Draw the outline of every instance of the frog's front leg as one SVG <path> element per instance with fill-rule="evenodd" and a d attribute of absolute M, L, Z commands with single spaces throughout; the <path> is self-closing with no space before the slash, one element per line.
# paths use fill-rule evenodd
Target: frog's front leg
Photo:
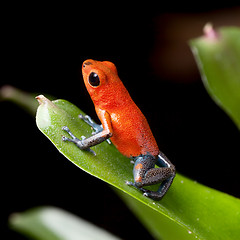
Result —
<path fill-rule="evenodd" d="M 111 119 L 109 114 L 105 111 L 103 112 L 104 118 L 105 128 L 101 129 L 103 130 L 99 132 L 94 135 L 87 138 L 83 136 L 82 139 L 78 139 L 70 130 L 67 126 L 64 126 L 62 129 L 68 133 L 72 138 L 68 138 L 64 136 L 62 138 L 63 141 L 67 141 L 72 142 L 78 147 L 82 150 L 85 150 L 93 152 L 95 154 L 90 148 L 91 147 L 101 143 L 106 140 L 110 138 L 113 134 L 112 133 Z"/>
<path fill-rule="evenodd" d="M 102 125 L 96 124 L 89 115 L 85 115 L 85 116 L 81 114 L 80 114 L 77 116 L 81 119 L 86 123 L 93 128 L 94 132 L 91 134 L 95 135 L 97 133 L 102 131 L 103 129 Z"/>
<path fill-rule="evenodd" d="M 75 143 L 77 147 L 78 146 L 81 150 L 85 150 L 90 152 L 94 154 L 95 156 L 96 154 L 92 149 L 88 148 L 84 148 L 84 146 L 83 141 L 87 138 L 84 136 L 82 136 L 81 139 L 79 139 L 76 137 L 75 136 L 70 130 L 67 126 L 65 126 L 61 129 L 63 130 L 67 132 L 68 132 L 68 134 L 73 138 L 67 138 L 66 136 L 62 136 L 62 140 L 65 141 L 67 141 Z"/>
<path fill-rule="evenodd" d="M 94 131 L 93 130 L 92 135 L 94 135 L 102 131 L 103 131 L 103 126 L 95 123 L 89 115 L 85 115 L 85 116 L 81 114 L 79 114 L 78 117 L 88 124 L 88 125 L 92 127 Z M 110 145 L 111 143 L 110 139 L 107 139 L 107 141 Z"/>
<path fill-rule="evenodd" d="M 82 150 L 86 150 L 91 152 L 95 155 L 96 155 L 94 151 L 89 148 L 91 147 L 101 143 L 106 140 L 113 135 L 111 134 L 113 133 L 106 131 L 108 130 L 104 130 L 92 136 L 87 138 L 83 136 L 82 135 L 82 139 L 78 139 L 70 130 L 67 126 L 64 126 L 62 129 L 68 133 L 72 138 L 68 138 L 64 136 L 62 138 L 63 141 L 67 141 L 72 142 L 78 147 Z"/>
<path fill-rule="evenodd" d="M 149 155 L 141 155 L 137 157 L 134 166 L 133 171 L 134 179 L 134 183 L 127 181 L 126 183 L 135 187 L 143 192 L 145 196 L 149 197 L 155 200 L 160 200 L 165 195 L 171 184 L 175 175 L 175 168 L 167 158 L 164 154 L 160 154 L 156 157 Z M 151 191 L 145 189 L 142 187 L 156 184 L 161 182 L 161 185 L 157 191 Z M 159 165 L 159 168 L 155 168 L 155 164 Z"/>

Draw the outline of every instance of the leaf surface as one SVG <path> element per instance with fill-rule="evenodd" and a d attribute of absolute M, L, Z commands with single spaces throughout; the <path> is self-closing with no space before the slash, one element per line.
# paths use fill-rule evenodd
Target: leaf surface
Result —
<path fill-rule="evenodd" d="M 120 154 L 114 146 L 105 142 L 92 148 L 96 152 L 96 156 L 89 152 L 79 150 L 79 148 L 71 143 L 62 141 L 62 136 L 68 136 L 68 134 L 62 130 L 62 126 L 68 126 L 75 136 L 79 138 L 82 136 L 90 136 L 92 131 L 88 125 L 78 118 L 78 114 L 85 114 L 72 104 L 64 100 L 57 100 L 52 102 L 43 96 L 38 96 L 39 106 L 36 119 L 38 128 L 42 131 L 62 154 L 72 162 L 83 170 L 121 190 L 139 201 L 138 203 L 130 198 L 125 198 L 129 205 L 146 223 L 149 228 L 153 225 L 155 229 L 161 229 L 162 216 L 164 216 L 165 224 L 169 225 L 169 228 L 165 227 L 165 232 L 179 232 L 179 225 L 183 228 L 181 233 L 184 237 L 178 239 L 238 239 L 240 232 L 239 224 L 240 222 L 240 200 L 229 195 L 220 192 L 202 185 L 179 174 L 177 174 L 171 187 L 165 197 L 160 201 L 154 201 L 143 196 L 141 192 L 132 187 L 126 185 L 124 181 L 128 180 L 133 181 L 132 166 L 129 159 Z M 165 239 L 172 239 L 165 233 Z M 161 236 L 162 231 L 154 230 L 158 232 Z M 154 190 L 154 186 L 149 188 Z M 143 208 L 141 204 L 145 204 Z"/>

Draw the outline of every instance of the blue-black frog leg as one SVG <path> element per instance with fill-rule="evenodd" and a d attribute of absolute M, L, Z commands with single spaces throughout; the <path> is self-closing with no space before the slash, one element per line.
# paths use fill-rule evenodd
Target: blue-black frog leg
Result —
<path fill-rule="evenodd" d="M 135 187 L 143 192 L 145 196 L 149 197 L 155 200 L 160 200 L 166 193 L 171 185 L 173 180 L 175 176 L 175 167 L 163 153 L 158 153 L 160 154 L 156 157 L 149 154 L 145 155 L 141 155 L 136 158 L 133 170 L 134 179 L 134 183 L 127 181 L 126 184 L 131 185 Z M 156 184 L 161 182 L 158 191 L 151 191 L 143 188 L 143 186 L 147 186 Z M 155 164 L 159 166 L 159 168 L 155 168 Z"/>
<path fill-rule="evenodd" d="M 93 128 L 94 132 L 93 130 L 92 135 L 94 135 L 98 133 L 103 131 L 103 129 L 102 125 L 98 124 L 95 123 L 89 115 L 85 115 L 85 116 L 81 114 L 79 114 L 78 117 L 84 121 L 86 123 Z M 111 140 L 110 139 L 106 139 L 106 141 L 109 143 L 107 144 L 111 144 Z"/>

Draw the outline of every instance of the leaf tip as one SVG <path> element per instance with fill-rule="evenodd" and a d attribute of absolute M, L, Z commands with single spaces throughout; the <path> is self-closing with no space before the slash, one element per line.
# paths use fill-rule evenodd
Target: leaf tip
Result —
<path fill-rule="evenodd" d="M 14 224 L 17 220 L 18 221 L 19 214 L 17 213 L 13 213 L 9 216 L 8 220 L 10 224 Z"/>
<path fill-rule="evenodd" d="M 219 37 L 219 35 L 213 27 L 212 23 L 208 23 L 204 26 L 203 31 L 204 35 L 206 39 L 211 40 L 217 40 Z"/>
<path fill-rule="evenodd" d="M 9 85 L 5 85 L 1 87 L 0 90 L 0 95 L 1 99 L 5 100 L 10 98 L 12 95 L 13 91 L 13 87 Z"/>
<path fill-rule="evenodd" d="M 36 97 L 37 101 L 39 102 L 39 106 L 37 110 L 36 119 L 38 128 L 41 129 L 48 127 L 51 123 L 51 120 L 49 112 L 52 108 L 52 107 L 56 107 L 50 100 L 43 95 L 40 95 Z"/>
<path fill-rule="evenodd" d="M 43 95 L 39 95 L 35 97 L 39 103 L 40 105 L 47 101 L 47 98 Z"/>

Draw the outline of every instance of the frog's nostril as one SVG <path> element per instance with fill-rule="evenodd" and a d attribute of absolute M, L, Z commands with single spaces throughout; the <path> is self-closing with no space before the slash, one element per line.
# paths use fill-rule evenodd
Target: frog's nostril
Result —
<path fill-rule="evenodd" d="M 86 62 L 83 64 L 83 68 L 84 67 L 87 65 L 92 65 L 92 63 L 90 62 Z"/>

